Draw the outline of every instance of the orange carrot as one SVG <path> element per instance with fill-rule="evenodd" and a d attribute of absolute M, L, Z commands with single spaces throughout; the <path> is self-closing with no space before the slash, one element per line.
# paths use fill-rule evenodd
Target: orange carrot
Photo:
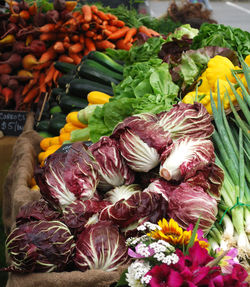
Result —
<path fill-rule="evenodd" d="M 118 49 L 129 50 L 131 48 L 132 44 L 133 43 L 127 42 L 129 43 L 124 43 L 124 39 L 120 39 L 116 42 L 116 46 Z"/>
<path fill-rule="evenodd" d="M 68 42 L 69 44 L 70 40 L 69 36 L 65 36 L 63 41 L 66 42 Z"/>
<path fill-rule="evenodd" d="M 46 74 L 44 82 L 46 84 L 52 81 L 53 77 L 54 74 L 56 70 L 54 66 L 54 61 L 46 72 Z"/>
<path fill-rule="evenodd" d="M 104 50 L 108 48 L 114 49 L 115 48 L 115 44 L 114 44 L 111 42 L 107 40 L 103 40 L 101 41 L 96 41 L 95 44 L 97 49 L 100 50 Z"/>
<path fill-rule="evenodd" d="M 67 42 L 63 42 L 64 47 L 65 49 L 69 49 L 69 48 L 71 45 L 71 43 Z"/>
<path fill-rule="evenodd" d="M 77 43 L 73 45 L 71 46 L 70 46 L 68 50 L 69 50 L 69 53 L 78 53 L 82 51 L 83 49 L 83 45 L 81 43 Z"/>
<path fill-rule="evenodd" d="M 119 39 L 126 35 L 126 34 L 130 28 L 126 26 L 116 31 L 111 35 L 108 37 L 108 39 L 115 40 Z"/>
<path fill-rule="evenodd" d="M 39 92 L 39 88 L 35 86 L 35 87 L 32 88 L 27 94 L 23 100 L 23 103 L 28 103 L 32 101 L 38 94 Z"/>
<path fill-rule="evenodd" d="M 91 51 L 95 51 L 96 49 L 96 47 L 94 41 L 90 38 L 86 37 L 85 40 L 85 44 L 86 48 L 89 52 Z"/>
<path fill-rule="evenodd" d="M 92 19 L 92 9 L 89 5 L 85 4 L 87 5 L 83 5 L 81 8 L 81 9 L 84 19 L 85 22 L 90 22 Z"/>
<path fill-rule="evenodd" d="M 80 15 L 80 11 L 74 11 L 72 14 L 73 17 L 75 18 L 79 16 Z"/>
<path fill-rule="evenodd" d="M 138 31 L 145 34 L 150 37 L 152 37 L 151 33 L 147 27 L 145 26 L 140 26 L 138 29 Z"/>
<path fill-rule="evenodd" d="M 48 47 L 48 50 L 42 54 L 39 60 L 40 63 L 45 63 L 49 61 L 54 59 L 56 57 L 56 53 L 53 48 L 53 47 L 52 45 L 49 49 Z"/>
<path fill-rule="evenodd" d="M 121 20 L 110 20 L 110 24 L 118 27 L 121 28 L 125 26 L 125 23 Z"/>
<path fill-rule="evenodd" d="M 37 83 L 40 75 L 40 71 L 35 71 L 33 74 L 33 78 L 28 82 L 29 83 L 25 85 L 23 89 L 22 94 L 23 95 L 27 94 L 32 87 Z"/>
<path fill-rule="evenodd" d="M 76 34 L 72 36 L 71 39 L 74 43 L 75 43 L 79 42 L 80 38 L 79 35 Z"/>
<path fill-rule="evenodd" d="M 118 20 L 117 16 L 114 15 L 110 13 L 105 14 L 108 16 L 110 20 Z"/>
<path fill-rule="evenodd" d="M 89 54 L 87 53 L 91 52 L 86 48 L 85 47 L 83 55 L 85 56 Z"/>
<path fill-rule="evenodd" d="M 41 93 L 46 93 L 46 89 L 45 78 L 45 73 L 41 73 L 39 79 L 39 88 Z"/>
<path fill-rule="evenodd" d="M 30 6 L 28 10 L 31 16 L 33 16 L 37 14 L 37 5 L 35 1 L 34 4 L 31 6 Z"/>
<path fill-rule="evenodd" d="M 53 79 L 54 84 L 57 84 L 57 81 L 60 76 L 60 71 L 57 70 L 54 72 Z"/>
<path fill-rule="evenodd" d="M 150 34 L 153 36 L 160 36 L 160 34 L 156 31 L 152 29 L 148 28 L 148 31 L 152 33 Z"/>
<path fill-rule="evenodd" d="M 124 41 L 125 44 L 131 41 L 133 36 L 137 33 L 137 28 L 133 27 L 131 29 L 130 27 L 130 31 L 129 29 L 125 36 Z"/>
<path fill-rule="evenodd" d="M 41 41 L 52 41 L 57 40 L 57 36 L 56 33 L 41 33 L 39 37 Z"/>
<path fill-rule="evenodd" d="M 63 43 L 59 41 L 58 41 L 53 45 L 53 49 L 58 53 L 64 53 L 65 49 Z"/>
<path fill-rule="evenodd" d="M 49 62 L 46 62 L 42 64 L 38 65 L 33 68 L 35 70 L 41 70 L 46 68 L 50 66 L 51 65 L 51 61 L 47 61 Z"/>
<path fill-rule="evenodd" d="M 27 20 L 30 18 L 30 14 L 29 11 L 25 10 L 22 10 L 19 14 L 19 15 L 22 19 Z"/>
<path fill-rule="evenodd" d="M 72 58 L 66 55 L 61 55 L 58 60 L 58 61 L 68 63 L 73 63 L 74 61 Z"/>
<path fill-rule="evenodd" d="M 99 40 L 97 41 L 103 40 L 103 35 L 101 34 L 96 34 L 93 38 L 93 40 Z"/>
<path fill-rule="evenodd" d="M 83 46 L 84 42 L 84 36 L 85 35 L 81 34 L 79 36 L 79 41 Z"/>
<path fill-rule="evenodd" d="M 90 30 L 88 30 L 85 34 L 86 37 L 92 38 L 95 34 L 96 33 Z"/>
<path fill-rule="evenodd" d="M 55 28 L 55 24 L 49 23 L 50 24 L 45 24 L 45 25 L 40 27 L 39 30 L 40 32 L 45 33 L 54 32 Z"/>
<path fill-rule="evenodd" d="M 109 18 L 105 13 L 101 11 L 97 11 L 96 13 L 99 18 L 103 20 L 109 20 Z"/>
<path fill-rule="evenodd" d="M 83 23 L 81 27 L 83 31 L 88 31 L 88 30 L 90 26 L 88 23 L 84 23 L 84 25 Z"/>
<path fill-rule="evenodd" d="M 4 87 L 1 92 L 5 99 L 5 104 L 7 104 L 12 97 L 13 99 L 14 93 L 10 88 L 6 87 Z"/>
<path fill-rule="evenodd" d="M 81 57 L 76 53 L 71 53 L 69 54 L 70 56 L 74 61 L 74 64 L 78 65 L 80 63 L 82 59 L 82 57 Z"/>
<path fill-rule="evenodd" d="M 98 6 L 93 5 L 89 6 L 91 7 L 91 11 L 94 13 L 97 13 L 99 11 L 97 7 Z"/>
<path fill-rule="evenodd" d="M 102 31 L 104 35 L 108 37 L 109 36 L 113 33 L 112 32 L 106 29 L 102 29 L 104 30 Z"/>
<path fill-rule="evenodd" d="M 120 28 L 115 27 L 117 26 L 108 25 L 104 28 L 112 32 L 114 32 L 118 30 Z"/>

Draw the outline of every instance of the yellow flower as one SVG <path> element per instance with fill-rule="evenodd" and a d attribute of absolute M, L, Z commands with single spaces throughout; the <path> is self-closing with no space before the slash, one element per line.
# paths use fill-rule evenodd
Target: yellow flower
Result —
<path fill-rule="evenodd" d="M 167 241 L 168 243 L 174 246 L 183 245 L 187 245 L 189 242 L 192 234 L 191 230 L 187 231 L 183 231 L 183 230 L 178 224 L 178 223 L 171 218 L 168 222 L 164 217 L 163 220 L 159 220 L 158 223 L 161 229 L 160 230 L 156 230 L 149 233 L 147 235 L 153 238 Z M 208 248 L 208 244 L 206 241 L 200 240 L 197 238 L 197 234 L 196 233 L 195 241 L 199 241 L 200 246 L 203 248 Z"/>

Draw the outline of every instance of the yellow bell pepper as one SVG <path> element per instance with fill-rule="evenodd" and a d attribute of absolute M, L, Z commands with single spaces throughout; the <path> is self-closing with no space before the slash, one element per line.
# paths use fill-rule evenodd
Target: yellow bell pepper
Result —
<path fill-rule="evenodd" d="M 233 77 L 231 70 L 235 68 L 234 67 L 233 63 L 227 58 L 222 56 L 216 55 L 216 56 L 210 59 L 207 66 L 206 73 L 206 77 L 208 81 L 209 85 L 212 89 L 214 92 L 214 89 L 217 79 L 225 80 L 229 79 L 228 80 L 232 82 L 234 79 L 234 75 Z"/>
<path fill-rule="evenodd" d="M 247 56 L 246 57 L 244 60 L 249 67 L 250 67 L 250 54 Z"/>
<path fill-rule="evenodd" d="M 210 99 L 210 93 L 209 91 L 205 93 L 199 93 L 198 91 L 197 97 L 197 101 L 203 104 L 209 113 L 210 114 L 212 114 L 212 111 Z M 185 96 L 182 101 L 183 102 L 188 104 L 192 104 L 195 102 L 196 96 L 196 91 L 192 91 L 185 95 Z M 212 93 L 213 98 L 215 102 L 216 108 L 217 106 L 217 93 Z"/>
<path fill-rule="evenodd" d="M 199 83 L 198 90 L 198 92 L 205 92 L 209 91 L 211 87 L 210 86 L 206 76 L 206 71 L 201 75 L 202 76 L 198 78 L 197 83 Z"/>

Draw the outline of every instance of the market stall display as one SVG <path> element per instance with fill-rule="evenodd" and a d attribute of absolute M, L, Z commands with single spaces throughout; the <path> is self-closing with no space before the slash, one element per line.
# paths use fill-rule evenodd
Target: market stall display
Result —
<path fill-rule="evenodd" d="M 148 27 L 142 19 L 129 18 L 132 12 L 123 8 L 113 8 L 86 4 L 80 7 L 76 2 L 54 1 L 46 13 L 46 21 L 36 29 L 39 41 L 43 41 L 47 50 L 40 54 L 38 63 L 33 62 L 31 70 L 27 66 L 32 55 L 35 62 L 39 57 L 29 52 L 23 54 L 22 64 L 32 75 L 22 87 L 23 91 L 42 88 L 38 83 L 43 72 L 46 79 L 43 92 L 38 94 L 42 105 L 35 115 L 40 117 L 33 131 L 34 118 L 28 117 L 30 122 L 18 139 L 13 150 L 13 161 L 4 185 L 4 221 L 7 238 L 8 266 L 1 270 L 10 272 L 8 286 L 43 284 L 47 286 L 140 286 L 195 286 L 249 286 L 249 204 L 250 200 L 249 183 L 249 141 L 250 33 L 218 24 L 205 23 L 198 30 L 187 24 L 181 25 L 167 35 L 157 31 L 154 19 Z M 14 10 L 15 2 L 10 2 L 10 15 L 3 15 L 6 22 L 15 19 L 15 25 L 19 27 L 25 13 L 35 6 L 22 3 L 24 9 Z M 40 38 L 44 34 L 51 36 L 49 40 Z M 46 59 L 50 50 L 55 57 Z M 32 38 L 27 46 L 38 38 Z M 35 82 L 34 72 L 39 76 Z M 57 21 L 48 20 L 57 16 Z M 110 31 L 111 27 L 116 27 L 116 31 Z M 6 30 L 6 37 L 12 35 Z M 104 41 L 108 46 L 100 46 Z M 19 72 L 20 65 L 14 68 Z M 225 37 L 217 37 L 222 33 Z"/>

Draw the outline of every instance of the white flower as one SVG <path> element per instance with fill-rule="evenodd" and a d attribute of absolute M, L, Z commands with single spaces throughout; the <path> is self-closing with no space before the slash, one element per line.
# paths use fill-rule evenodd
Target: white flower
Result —
<path fill-rule="evenodd" d="M 161 230 L 161 227 L 159 225 L 151 223 L 152 222 L 146 222 L 144 223 L 136 228 L 138 229 L 136 230 L 140 231 L 144 231 L 148 229 L 151 230 L 157 230 L 155 229 L 160 230 Z"/>
<path fill-rule="evenodd" d="M 131 287 L 141 287 L 143 283 L 140 281 L 141 279 L 151 268 L 148 262 L 145 262 L 141 260 L 137 260 L 131 264 L 128 268 L 128 272 L 126 274 L 126 280 Z"/>
<path fill-rule="evenodd" d="M 153 249 L 155 252 L 155 253 L 164 252 L 165 252 L 167 248 L 163 245 L 158 242 L 154 242 L 150 244 L 149 247 Z"/>
<path fill-rule="evenodd" d="M 162 262 L 168 265 L 172 264 L 176 264 L 178 262 L 179 258 L 175 253 L 166 256 L 163 252 L 155 253 L 153 257 L 157 259 L 160 262 Z"/>
<path fill-rule="evenodd" d="M 141 243 L 138 245 L 137 246 L 137 253 L 138 253 L 143 256 L 146 257 L 150 256 L 150 252 L 148 247 L 145 245 L 147 244 Z"/>
<path fill-rule="evenodd" d="M 148 275 L 145 276 L 141 279 L 141 283 L 145 284 L 149 284 L 149 283 L 152 278 L 152 276 Z"/>

